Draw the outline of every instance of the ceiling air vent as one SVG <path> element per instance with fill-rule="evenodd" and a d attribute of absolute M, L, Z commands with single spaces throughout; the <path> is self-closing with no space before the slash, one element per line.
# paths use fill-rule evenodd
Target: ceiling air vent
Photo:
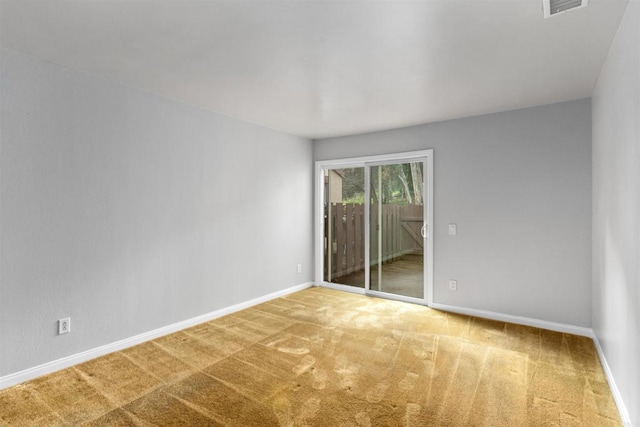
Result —
<path fill-rule="evenodd" d="M 544 19 L 561 14 L 565 12 L 588 6 L 588 0 L 543 0 Z"/>

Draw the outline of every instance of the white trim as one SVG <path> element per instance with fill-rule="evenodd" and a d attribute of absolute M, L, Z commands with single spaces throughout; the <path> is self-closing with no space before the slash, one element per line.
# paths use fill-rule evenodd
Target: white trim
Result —
<path fill-rule="evenodd" d="M 324 194 L 324 170 L 323 165 L 319 162 L 315 162 L 315 203 L 314 216 L 315 242 L 314 246 L 315 268 L 315 283 L 323 283 L 323 258 L 325 241 L 324 238 L 324 220 L 323 216 L 324 210 L 323 204 Z"/>
<path fill-rule="evenodd" d="M 360 287 L 340 284 L 325 281 L 319 286 L 323 287 L 336 290 L 365 295 L 365 289 Z"/>
<path fill-rule="evenodd" d="M 363 232 L 364 236 L 364 261 L 365 283 L 364 290 L 365 294 L 370 288 L 371 280 L 371 223 L 370 225 L 371 219 L 371 166 L 368 164 L 364 164 L 364 181 L 365 185 L 364 210 Z"/>
<path fill-rule="evenodd" d="M 630 416 L 624 403 L 621 395 L 605 357 L 603 350 L 597 337 L 594 332 L 593 337 L 592 337 L 601 363 L 603 370 L 613 397 L 619 412 L 619 414 L 624 426 L 632 427 Z"/>
<path fill-rule="evenodd" d="M 402 294 L 396 294 L 388 292 L 371 290 L 366 290 L 365 295 L 403 302 L 408 303 L 423 305 L 425 305 L 425 298 L 419 298 L 401 295 Z"/>
<path fill-rule="evenodd" d="M 212 312 L 179 322 L 131 337 L 53 361 L 8 375 L 0 377 L 0 390 L 44 375 L 79 364 L 92 359 L 136 345 L 165 335 L 239 311 L 264 302 L 315 286 L 312 282 L 294 286 L 243 302 L 219 309 Z"/>
<path fill-rule="evenodd" d="M 428 205 L 424 213 L 427 227 L 427 235 L 425 251 L 428 251 L 424 268 L 425 268 L 425 293 L 424 297 L 426 301 L 426 306 L 432 306 L 434 301 L 433 297 L 434 289 L 434 237 L 435 233 L 434 220 L 434 204 L 435 200 L 434 187 L 434 154 L 432 149 L 426 151 L 430 154 L 426 157 L 424 167 L 426 171 L 423 178 L 425 182 L 424 191 L 427 192 L 427 197 L 422 197 Z"/>
<path fill-rule="evenodd" d="M 378 162 L 381 161 L 401 159 L 407 159 L 432 156 L 433 154 L 433 149 L 427 149 L 416 151 L 392 153 L 388 154 L 358 157 L 335 159 L 315 161 L 316 165 L 321 169 L 326 166 L 345 166 L 356 167 L 356 165 L 362 166 L 366 163 Z"/>
<path fill-rule="evenodd" d="M 537 319 L 500 313 L 496 312 L 460 307 L 437 303 L 433 303 L 430 307 L 434 309 L 461 314 L 488 319 L 529 326 L 560 332 L 592 338 L 594 338 L 593 330 L 589 328 L 553 322 Z"/>

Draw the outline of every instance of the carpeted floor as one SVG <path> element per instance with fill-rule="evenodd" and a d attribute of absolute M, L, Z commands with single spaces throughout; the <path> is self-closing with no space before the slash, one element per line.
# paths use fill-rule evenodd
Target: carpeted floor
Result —
<path fill-rule="evenodd" d="M 150 426 L 154 425 L 219 426 L 617 426 L 622 425 L 591 340 L 587 338 L 437 311 L 425 307 L 319 288 L 312 288 L 13 387 L 0 392 L 0 425 L 55 425 Z"/>

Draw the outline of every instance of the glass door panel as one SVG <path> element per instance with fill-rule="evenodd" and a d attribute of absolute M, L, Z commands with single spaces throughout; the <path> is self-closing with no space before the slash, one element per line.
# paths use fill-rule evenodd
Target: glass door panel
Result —
<path fill-rule="evenodd" d="M 324 263 L 323 280 L 327 282 L 365 288 L 365 243 L 364 200 L 365 188 L 364 167 L 349 168 L 324 170 Z"/>
<path fill-rule="evenodd" d="M 370 166 L 369 252 L 370 270 L 370 290 L 420 299 L 424 299 L 424 236 L 426 232 L 424 225 L 424 179 L 423 160 L 420 161 Z"/>

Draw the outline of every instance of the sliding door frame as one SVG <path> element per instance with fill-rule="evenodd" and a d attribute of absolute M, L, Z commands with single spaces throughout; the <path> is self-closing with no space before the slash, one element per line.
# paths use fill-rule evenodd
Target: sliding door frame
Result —
<path fill-rule="evenodd" d="M 433 149 L 399 153 L 318 161 L 315 162 L 315 200 L 314 219 L 315 237 L 314 241 L 315 265 L 315 281 L 316 285 L 357 293 L 378 296 L 410 302 L 424 304 L 428 306 L 433 303 L 433 234 L 434 214 L 433 207 L 434 193 L 433 166 L 434 162 Z M 424 185 L 423 201 L 425 199 L 424 221 L 426 228 L 424 274 L 424 282 L 425 286 L 423 299 L 409 297 L 370 290 L 370 268 L 365 268 L 365 289 L 351 286 L 325 282 L 323 277 L 324 261 L 324 170 L 361 167 L 365 168 L 365 198 L 369 195 L 370 177 L 370 166 L 394 163 L 401 163 L 424 160 L 424 169 L 423 173 Z M 370 266 L 370 235 L 370 212 L 369 200 L 365 201 L 365 220 L 363 225 L 365 229 L 365 253 L 366 267 Z"/>

